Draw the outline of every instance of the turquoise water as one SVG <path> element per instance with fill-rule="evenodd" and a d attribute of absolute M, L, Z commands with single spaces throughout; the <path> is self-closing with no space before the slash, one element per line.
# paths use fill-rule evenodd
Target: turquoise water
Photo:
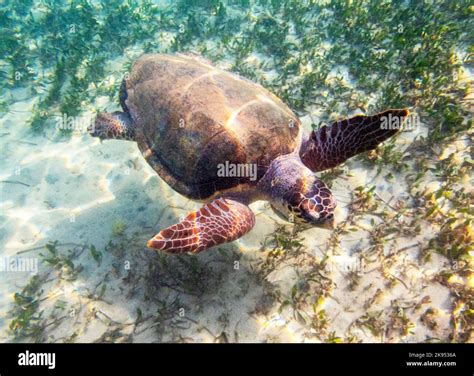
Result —
<path fill-rule="evenodd" d="M 181 2 L 99 1 L 6 1 L 0 5 L 0 145 L 0 341 L 53 342 L 306 342 L 472 342 L 474 277 L 472 219 L 473 6 L 467 1 L 205 1 Z M 143 53 L 185 53 L 200 55 L 218 68 L 238 74 L 268 89 L 291 108 L 307 131 L 359 114 L 369 115 L 391 108 L 409 108 L 413 125 L 372 152 L 360 154 L 341 165 L 317 175 L 326 182 L 338 201 L 335 230 L 303 229 L 279 218 L 265 201 L 250 204 L 256 216 L 256 227 L 241 239 L 194 255 L 167 255 L 146 249 L 146 241 L 201 206 L 172 190 L 147 163 L 134 142 L 93 138 L 86 131 L 98 112 L 120 110 L 119 87 L 133 64 Z"/>

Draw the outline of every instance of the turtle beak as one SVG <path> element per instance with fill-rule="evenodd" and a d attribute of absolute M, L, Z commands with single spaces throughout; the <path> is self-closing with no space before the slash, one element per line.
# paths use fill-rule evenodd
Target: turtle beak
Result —
<path fill-rule="evenodd" d="M 336 226 L 336 223 L 334 218 L 331 219 L 315 225 L 313 226 L 315 227 L 328 230 L 334 230 Z"/>

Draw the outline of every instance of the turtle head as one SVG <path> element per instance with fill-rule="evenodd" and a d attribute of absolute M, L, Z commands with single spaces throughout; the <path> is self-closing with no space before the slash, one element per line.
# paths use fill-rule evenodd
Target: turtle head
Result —
<path fill-rule="evenodd" d="M 296 185 L 291 189 L 279 200 L 272 200 L 271 205 L 274 211 L 282 218 L 290 222 L 329 229 L 334 229 L 334 212 L 336 205 L 336 201 L 334 197 L 323 181 L 313 176 L 313 179 L 304 181 L 304 179 L 298 180 L 302 185 Z"/>
<path fill-rule="evenodd" d="M 262 180 L 262 184 L 265 185 L 265 189 L 268 193 L 268 198 L 273 209 L 281 218 L 294 223 L 329 229 L 333 229 L 335 224 L 334 217 L 334 211 L 336 207 L 336 201 L 330 190 L 323 181 L 317 178 L 315 174 L 302 164 L 299 158 L 295 157 L 276 159 L 270 166 L 269 170 Z"/>

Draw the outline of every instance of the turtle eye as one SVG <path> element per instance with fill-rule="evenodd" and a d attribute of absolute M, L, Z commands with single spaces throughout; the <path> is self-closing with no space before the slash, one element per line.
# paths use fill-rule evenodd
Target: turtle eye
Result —
<path fill-rule="evenodd" d="M 301 202 L 304 198 L 304 196 L 299 192 L 295 192 L 297 193 L 292 194 L 288 201 L 289 203 L 288 207 L 289 206 L 294 208 L 298 207 Z"/>

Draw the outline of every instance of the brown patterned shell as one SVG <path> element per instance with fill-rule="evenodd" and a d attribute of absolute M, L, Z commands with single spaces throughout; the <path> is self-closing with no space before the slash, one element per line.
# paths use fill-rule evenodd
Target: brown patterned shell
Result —
<path fill-rule="evenodd" d="M 128 109 L 137 127 L 137 141 L 140 149 L 147 161 L 170 186 L 180 193 L 192 199 L 206 199 L 217 193 L 254 185 L 262 177 L 272 160 L 281 155 L 291 153 L 297 146 L 300 122 L 293 112 L 277 97 L 262 87 L 245 79 L 214 67 L 202 59 L 183 55 L 148 54 L 141 57 L 135 62 L 122 90 L 121 101 L 124 109 Z M 217 173 L 218 165 L 227 163 L 234 164 L 256 163 L 259 178 L 254 181 L 247 177 L 219 177 Z"/>

